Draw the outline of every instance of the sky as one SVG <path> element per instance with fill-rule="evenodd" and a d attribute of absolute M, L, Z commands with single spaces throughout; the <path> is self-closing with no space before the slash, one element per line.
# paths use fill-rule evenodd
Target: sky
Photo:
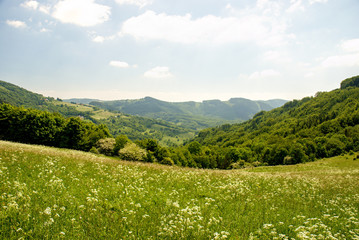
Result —
<path fill-rule="evenodd" d="M 0 0 L 0 80 L 12 83 L 34 92 L 57 98 L 88 98 L 105 100 L 136 99 L 148 96 L 167 101 L 198 101 L 214 99 L 226 100 L 239 97 L 255 100 L 280 99 L 292 100 L 314 95 L 320 91 L 330 91 L 339 87 L 342 80 L 359 74 L 359 0 L 129 0 Z"/>

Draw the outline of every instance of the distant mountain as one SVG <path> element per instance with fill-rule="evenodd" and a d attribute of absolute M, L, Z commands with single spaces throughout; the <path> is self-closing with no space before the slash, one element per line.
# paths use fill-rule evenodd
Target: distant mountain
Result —
<path fill-rule="evenodd" d="M 288 101 L 279 99 L 264 101 L 254 101 L 243 98 L 233 98 L 228 101 L 212 100 L 208 100 L 201 102 L 169 102 L 163 101 L 150 97 L 144 97 L 146 98 L 135 100 L 98 101 L 91 102 L 88 104 L 113 111 L 118 111 L 129 114 L 165 120 L 191 128 L 195 121 L 199 120 L 206 124 L 195 129 L 202 129 L 205 127 L 214 126 L 213 124 L 236 122 L 250 119 L 255 114 L 261 111 L 267 111 L 280 106 L 281 106 Z"/>
<path fill-rule="evenodd" d="M 344 80 L 341 84 L 341 88 L 328 92 L 318 92 L 315 97 L 309 97 L 288 102 L 283 106 L 267 112 L 259 112 L 252 119 L 240 124 L 228 124 L 200 131 L 198 135 L 193 141 L 212 149 L 216 152 L 223 151 L 224 166 L 226 167 L 238 161 L 255 162 L 272 165 L 283 164 L 294 164 L 313 160 L 317 158 L 336 156 L 346 152 L 359 151 L 359 76 Z"/>
<path fill-rule="evenodd" d="M 86 105 L 90 103 L 90 102 L 99 101 L 100 101 L 99 99 L 95 99 L 83 98 L 73 98 L 69 99 L 63 99 L 64 103 L 65 102 L 80 104 L 86 104 Z"/>
<path fill-rule="evenodd" d="M 86 105 L 86 102 L 93 101 L 93 99 L 70 99 L 69 102 L 61 101 L 50 97 L 45 97 L 40 94 L 34 93 L 25 89 L 10 83 L 0 81 L 0 104 L 7 103 L 14 106 L 22 106 L 26 108 L 31 108 L 46 111 L 59 113 L 66 117 L 78 116 L 96 123 L 102 123 L 107 125 L 112 135 L 115 136 L 122 134 L 127 135 L 132 141 L 148 138 L 156 139 L 163 145 L 171 146 L 181 144 L 185 141 L 195 136 L 195 130 L 191 129 L 187 129 L 173 123 L 167 122 L 163 120 L 154 119 L 115 112 L 111 112 L 107 110 L 101 109 L 95 106 Z M 71 102 L 78 102 L 78 104 L 69 103 Z"/>

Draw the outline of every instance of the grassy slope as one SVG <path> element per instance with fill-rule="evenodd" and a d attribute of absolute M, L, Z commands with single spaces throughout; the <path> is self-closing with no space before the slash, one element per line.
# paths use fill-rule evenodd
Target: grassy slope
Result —
<path fill-rule="evenodd" d="M 344 156 L 296 166 L 263 167 L 247 170 L 224 171 L 214 170 L 199 170 L 129 162 L 125 162 L 81 152 L 4 142 L 0 141 L 0 239 L 14 239 L 25 238 L 46 239 L 50 238 L 89 239 L 219 239 L 227 237 L 231 239 L 284 239 L 288 238 L 303 239 L 307 236 L 313 239 L 354 239 L 359 237 L 359 160 L 353 160 L 353 156 Z"/>
<path fill-rule="evenodd" d="M 77 104 L 66 102 L 54 101 L 50 102 L 56 106 L 67 105 L 65 106 L 73 107 L 78 111 L 81 113 L 82 112 L 88 112 L 93 119 L 98 120 L 104 119 L 115 116 L 119 115 L 118 113 L 114 113 L 104 109 L 97 109 L 91 106 L 82 104 Z"/>

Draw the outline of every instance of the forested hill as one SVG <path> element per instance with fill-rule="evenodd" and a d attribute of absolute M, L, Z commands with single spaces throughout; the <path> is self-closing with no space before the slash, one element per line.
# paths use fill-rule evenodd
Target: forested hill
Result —
<path fill-rule="evenodd" d="M 201 102 L 167 102 L 146 96 L 145 98 L 137 100 L 98 101 L 92 102 L 90 104 L 106 109 L 120 111 L 129 114 L 155 118 L 160 118 L 167 121 L 175 121 L 175 117 L 184 115 L 211 118 L 215 118 L 225 120 L 248 120 L 256 113 L 263 110 L 267 111 L 283 105 L 287 101 L 278 99 L 265 101 L 254 101 L 243 98 L 233 98 L 228 101 L 213 100 L 209 100 Z"/>
<path fill-rule="evenodd" d="M 9 104 L 13 106 L 21 106 L 26 108 L 30 108 L 52 112 L 57 112 L 61 114 L 66 117 L 81 116 L 89 119 L 92 111 L 81 111 L 77 109 L 75 105 L 71 104 L 63 103 L 51 97 L 46 97 L 40 94 L 35 93 L 15 85 L 4 81 L 0 81 L 0 104 L 5 103 Z"/>
<path fill-rule="evenodd" d="M 59 113 L 65 117 L 80 117 L 86 120 L 90 120 L 95 123 L 107 125 L 111 134 L 115 137 L 121 134 L 126 134 L 132 141 L 148 138 L 152 138 L 157 140 L 164 145 L 178 145 L 191 138 L 195 135 L 195 130 L 191 129 L 186 129 L 169 122 L 142 117 L 119 113 L 120 112 L 110 112 L 94 106 L 89 106 L 84 103 L 76 104 L 65 102 L 59 99 L 55 100 L 54 98 L 48 97 L 32 92 L 8 82 L 0 81 L 0 107 L 3 102 L 13 106 L 29 108 L 55 113 Z M 92 101 L 94 99 L 85 99 L 84 102 Z M 73 101 L 77 101 L 79 99 L 72 99 Z M 194 128 L 198 127 L 196 124 Z"/>
<path fill-rule="evenodd" d="M 252 119 L 241 124 L 227 125 L 208 129 L 201 131 L 194 141 L 214 149 L 228 149 L 225 160 L 227 166 L 240 160 L 248 162 L 258 161 L 272 165 L 281 164 L 293 164 L 330 156 L 335 156 L 350 151 L 359 151 L 359 76 L 344 80 L 341 84 L 341 88 L 328 92 L 319 92 L 313 97 L 307 97 L 300 100 L 295 100 L 287 103 L 283 106 L 270 111 L 257 113 Z"/>
<path fill-rule="evenodd" d="M 3 103 L 7 103 L 15 106 L 19 106 L 32 107 L 42 105 L 46 103 L 46 98 L 43 96 L 39 94 L 34 93 L 22 88 L 10 83 L 5 82 L 0 80 L 0 104 Z"/>

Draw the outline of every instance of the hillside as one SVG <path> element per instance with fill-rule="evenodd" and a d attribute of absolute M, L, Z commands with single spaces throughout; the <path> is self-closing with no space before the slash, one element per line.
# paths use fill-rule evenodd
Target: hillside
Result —
<path fill-rule="evenodd" d="M 255 114 L 260 111 L 264 110 L 266 111 L 283 105 L 286 101 L 282 100 L 254 101 L 242 98 L 233 98 L 228 101 L 213 100 L 209 100 L 201 102 L 167 102 L 149 97 L 144 97 L 146 98 L 135 100 L 98 101 L 91 102 L 90 104 L 95 106 L 113 111 L 120 111 L 124 113 L 152 118 L 159 119 L 175 123 L 184 127 L 197 130 L 226 123 L 232 123 L 250 119 Z"/>
<path fill-rule="evenodd" d="M 179 239 L 344 239 L 357 239 L 359 235 L 359 184 L 359 161 L 352 156 L 343 156 L 295 166 L 263 167 L 247 170 L 201 170 L 122 161 L 81 152 L 0 141 L 0 239 Z"/>
<path fill-rule="evenodd" d="M 14 106 L 22 106 L 26 108 L 31 108 L 43 111 L 47 111 L 53 113 L 59 113 L 65 117 L 80 117 L 98 124 L 102 123 L 107 125 L 112 135 L 116 137 L 117 135 L 124 134 L 128 136 L 132 141 L 148 138 L 152 138 L 158 140 L 162 145 L 169 146 L 178 145 L 189 139 L 193 138 L 195 134 L 195 130 L 191 129 L 187 129 L 172 123 L 161 120 L 157 120 L 149 118 L 109 111 L 95 106 L 87 105 L 83 103 L 71 103 L 63 101 L 59 99 L 56 100 L 50 97 L 45 97 L 22 88 L 10 83 L 0 81 L 0 103 L 7 103 Z M 203 126 L 198 123 L 195 128 L 199 125 L 203 130 Z M 86 100 L 81 101 L 86 103 Z"/>
<path fill-rule="evenodd" d="M 47 99 L 43 96 L 42 95 L 33 93 L 25 89 L 19 87 L 10 83 L 5 82 L 0 80 L 0 104 L 3 103 L 7 103 L 16 106 L 23 106 L 28 107 L 41 106 L 45 104 L 46 104 Z"/>
<path fill-rule="evenodd" d="M 349 82 L 349 86 L 334 90 L 330 92 L 318 92 L 315 97 L 307 97 L 300 100 L 295 100 L 287 103 L 283 106 L 270 111 L 257 113 L 252 119 L 242 124 L 226 125 L 201 131 L 194 140 L 204 146 L 219 150 L 224 149 L 229 150 L 224 153 L 224 161 L 228 165 L 232 164 L 241 160 L 247 162 L 259 162 L 272 165 L 281 164 L 293 164 L 302 162 L 311 161 L 317 158 L 336 156 L 346 152 L 359 150 L 359 88 L 354 83 L 359 80 L 359 76 L 342 81 L 342 86 Z"/>

